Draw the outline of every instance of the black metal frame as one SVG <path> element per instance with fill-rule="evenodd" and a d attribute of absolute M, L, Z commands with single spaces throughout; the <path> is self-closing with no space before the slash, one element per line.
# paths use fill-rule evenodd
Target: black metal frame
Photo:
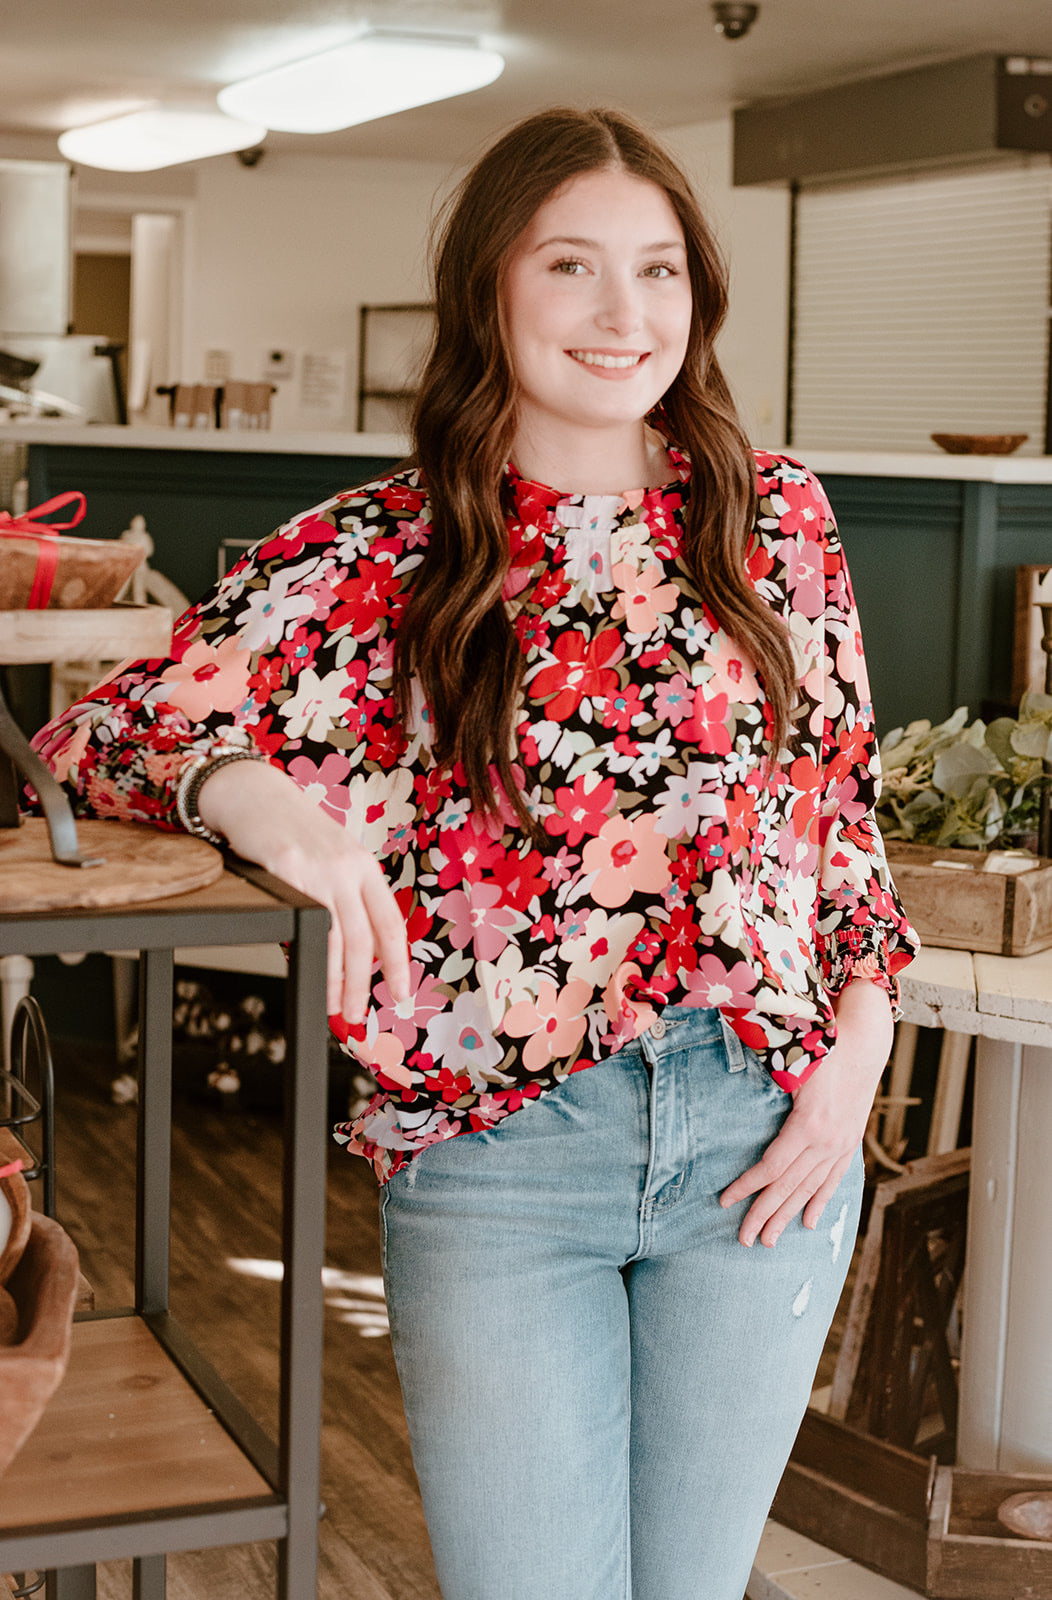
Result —
<path fill-rule="evenodd" d="M 40 1121 L 40 1152 L 29 1169 L 23 1168 L 23 1175 L 27 1182 L 43 1178 L 43 1214 L 51 1218 L 55 1217 L 56 1185 L 54 1126 L 54 1072 L 49 1038 L 39 1004 L 33 996 L 27 994 L 19 1000 L 13 1015 L 9 1042 L 11 1070 L 0 1070 L 0 1085 L 5 1091 L 7 1110 L 0 1118 L 0 1128 L 20 1129 Z M 36 1061 L 40 1100 L 29 1091 L 27 1057 L 30 1047 Z"/>
<path fill-rule="evenodd" d="M 73 812 L 66 792 L 31 746 L 11 715 L 0 686 L 0 827 L 19 827 L 19 773 L 31 782 L 36 792 L 46 819 L 52 856 L 57 863 L 71 867 L 88 868 L 101 864 L 102 858 L 85 858 L 80 853 Z"/>
<path fill-rule="evenodd" d="M 135 948 L 141 952 L 135 1307 L 113 1315 L 139 1315 L 272 1490 L 272 1496 L 238 1504 L 183 1506 L 141 1517 L 116 1517 L 0 1534 L 0 1571 L 49 1570 L 48 1600 L 92 1600 L 96 1561 L 133 1558 L 135 1600 L 163 1600 L 167 1552 L 274 1539 L 279 1541 L 278 1600 L 311 1600 L 316 1591 L 319 1493 L 327 1092 L 327 1038 L 324 1000 L 328 911 L 249 863 L 228 857 L 227 867 L 268 894 L 272 903 L 255 908 L 164 901 L 144 906 L 0 915 L 0 954 L 36 955 Z M 205 1359 L 169 1312 L 172 953 L 175 947 L 279 942 L 290 942 L 288 1044 L 285 1068 L 279 1429 L 276 1445 Z"/>

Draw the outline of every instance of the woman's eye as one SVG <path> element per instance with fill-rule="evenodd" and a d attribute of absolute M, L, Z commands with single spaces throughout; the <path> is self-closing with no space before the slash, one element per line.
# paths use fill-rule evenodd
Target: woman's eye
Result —
<path fill-rule="evenodd" d="M 676 275 L 676 270 L 670 263 L 654 263 L 643 269 L 643 275 L 658 278 L 667 278 Z"/>
<path fill-rule="evenodd" d="M 578 275 L 586 270 L 585 265 L 582 261 L 571 258 L 566 258 L 553 263 L 552 271 L 569 275 Z"/>

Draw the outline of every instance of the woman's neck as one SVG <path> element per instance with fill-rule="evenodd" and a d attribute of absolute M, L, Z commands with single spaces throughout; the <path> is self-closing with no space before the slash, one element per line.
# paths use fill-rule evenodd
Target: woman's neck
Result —
<path fill-rule="evenodd" d="M 668 481 L 673 476 L 664 441 L 656 431 L 641 422 L 614 434 L 610 431 L 593 429 L 569 430 L 558 439 L 533 433 L 526 427 L 520 428 L 513 444 L 511 460 L 522 477 L 571 494 L 613 495 L 633 490 L 654 488 Z"/>

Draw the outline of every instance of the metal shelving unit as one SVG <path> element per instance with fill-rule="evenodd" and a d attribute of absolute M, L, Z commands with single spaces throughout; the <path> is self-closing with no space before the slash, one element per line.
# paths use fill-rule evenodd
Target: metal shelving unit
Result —
<path fill-rule="evenodd" d="M 316 1592 L 320 1441 L 327 1051 L 324 991 L 328 911 L 257 868 L 230 858 L 221 879 L 206 889 L 138 906 L 0 915 L 0 954 L 36 956 L 70 951 L 137 950 L 141 952 L 135 1304 L 126 1311 L 91 1313 L 76 1322 L 70 1369 L 39 1425 L 0 1483 L 0 1571 L 48 1570 L 48 1600 L 91 1600 L 97 1561 L 132 1558 L 136 1600 L 163 1600 L 167 1552 L 277 1539 L 279 1600 L 309 1600 Z M 169 1312 L 169 1262 L 173 950 L 178 946 L 245 945 L 288 941 L 290 950 L 284 1124 L 279 1428 L 272 1441 Z"/>

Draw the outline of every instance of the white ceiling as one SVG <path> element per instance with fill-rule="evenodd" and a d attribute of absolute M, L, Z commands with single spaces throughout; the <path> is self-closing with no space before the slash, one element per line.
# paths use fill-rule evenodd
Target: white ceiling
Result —
<path fill-rule="evenodd" d="M 615 104 L 665 128 L 718 118 L 735 104 L 877 72 L 985 51 L 1052 57 L 1052 7 L 1047 0 L 761 0 L 760 18 L 746 38 L 731 43 L 714 33 L 710 0 L 467 0 L 460 6 L 441 0 L 133 0 L 4 0 L 0 17 L 0 154 L 4 134 L 44 136 L 158 99 L 172 104 L 209 104 L 221 84 L 343 41 L 360 22 L 484 33 L 508 58 L 504 75 L 487 90 L 328 136 L 269 135 L 276 149 L 462 162 L 506 124 L 538 107 L 556 103 Z"/>

